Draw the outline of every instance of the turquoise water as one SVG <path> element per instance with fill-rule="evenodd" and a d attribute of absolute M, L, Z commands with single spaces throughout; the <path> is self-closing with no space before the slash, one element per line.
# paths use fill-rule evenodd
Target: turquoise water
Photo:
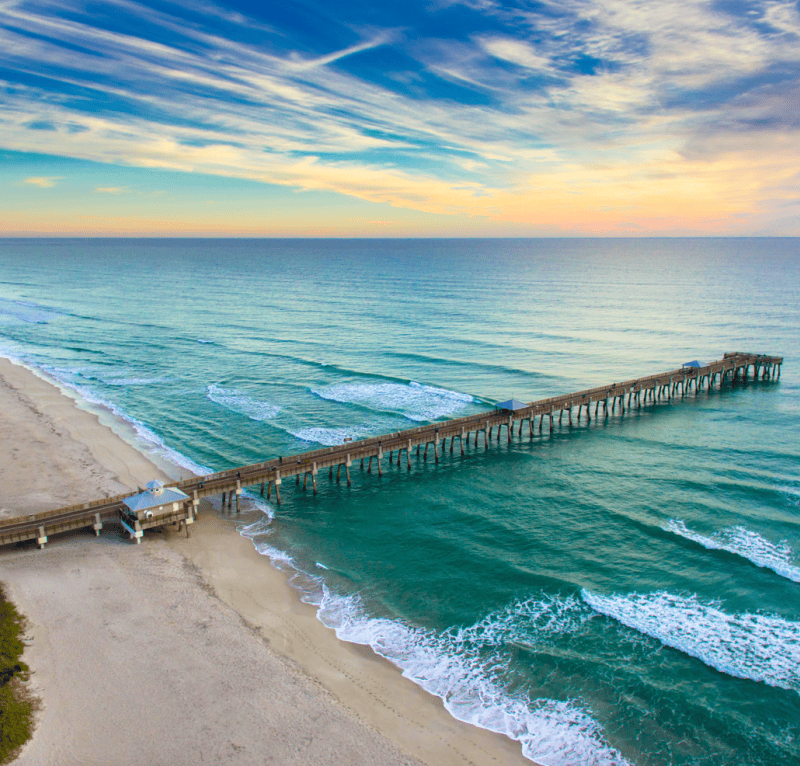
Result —
<path fill-rule="evenodd" d="M 518 738 L 526 755 L 545 764 L 800 764 L 800 240 L 645 240 L 267 241 L 0 240 L 0 353 L 24 362 L 124 417 L 138 428 L 140 447 L 189 467 L 215 470 L 486 409 L 503 398 L 531 400 L 675 367 L 692 358 L 708 361 L 737 350 L 786 356 L 780 381 L 743 381 L 573 427 L 517 438 L 425 463 L 413 457 L 411 473 L 384 464 L 384 477 L 355 470 L 352 489 L 322 477 L 317 497 L 285 483 L 281 508 L 265 505 L 235 521 L 269 561 L 296 569 L 295 583 L 342 639 L 369 644 L 445 703 L 454 716 Z"/>

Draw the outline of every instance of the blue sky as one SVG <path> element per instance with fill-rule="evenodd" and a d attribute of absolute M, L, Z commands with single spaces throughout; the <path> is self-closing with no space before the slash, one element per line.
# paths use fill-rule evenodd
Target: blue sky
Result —
<path fill-rule="evenodd" d="M 55 2 L 0 0 L 0 233 L 157 234 L 324 236 L 545 236 L 609 234 L 800 234 L 800 109 L 800 11 L 798 2 L 643 2 L 636 0 L 537 2 L 405 2 L 387 7 L 372 3 Z"/>

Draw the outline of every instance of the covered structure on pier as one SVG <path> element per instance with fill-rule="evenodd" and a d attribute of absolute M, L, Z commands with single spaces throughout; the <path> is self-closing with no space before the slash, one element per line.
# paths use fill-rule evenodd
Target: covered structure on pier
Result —
<path fill-rule="evenodd" d="M 121 524 L 136 542 L 140 542 L 144 529 L 174 523 L 187 525 L 193 523 L 194 519 L 191 512 L 191 506 L 186 506 L 191 497 L 176 487 L 165 487 L 158 479 L 147 483 L 145 491 L 122 500 L 124 507 L 121 512 Z"/>

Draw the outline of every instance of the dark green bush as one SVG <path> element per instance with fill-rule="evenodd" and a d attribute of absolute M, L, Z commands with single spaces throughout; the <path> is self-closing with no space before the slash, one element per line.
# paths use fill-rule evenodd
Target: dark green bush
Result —
<path fill-rule="evenodd" d="M 20 747 L 30 738 L 33 727 L 33 714 L 37 705 L 25 686 L 29 673 L 27 665 L 22 661 L 24 645 L 21 639 L 25 628 L 25 621 L 8 598 L 0 585 L 0 764 L 7 763 L 15 757 Z"/>

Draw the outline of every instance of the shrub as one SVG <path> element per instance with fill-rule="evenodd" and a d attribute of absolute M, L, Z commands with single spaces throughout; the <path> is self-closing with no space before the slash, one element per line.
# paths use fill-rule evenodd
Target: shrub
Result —
<path fill-rule="evenodd" d="M 33 728 L 33 717 L 37 703 L 26 686 L 29 676 L 28 666 L 22 661 L 24 646 L 21 637 L 25 629 L 25 621 L 8 598 L 0 585 L 0 764 L 8 763 L 17 755 L 20 748 L 30 738 Z"/>

